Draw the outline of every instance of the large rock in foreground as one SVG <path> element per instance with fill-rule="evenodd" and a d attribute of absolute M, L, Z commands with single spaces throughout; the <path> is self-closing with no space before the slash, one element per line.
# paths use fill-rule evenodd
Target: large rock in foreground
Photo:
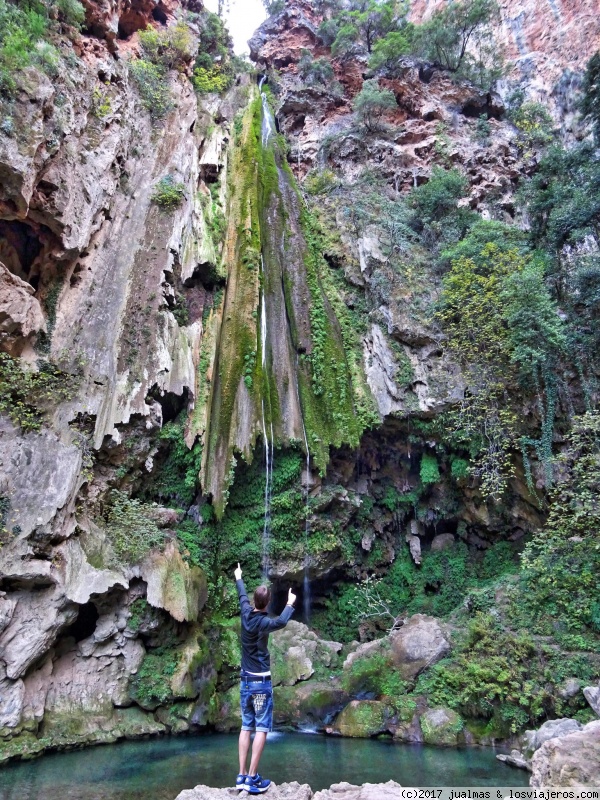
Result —
<path fill-rule="evenodd" d="M 577 787 L 596 786 L 600 778 L 600 720 L 589 723 L 580 730 L 562 737 L 549 739 L 543 743 L 532 757 L 532 774 L 530 785 L 535 788 L 552 787 Z"/>
<path fill-rule="evenodd" d="M 421 614 L 416 614 L 409 618 L 402 628 L 390 636 L 394 662 L 403 679 L 410 680 L 415 678 L 428 667 L 436 663 L 450 652 L 451 647 L 443 626 L 436 618 Z"/>
<path fill-rule="evenodd" d="M 313 793 L 309 785 L 295 782 L 278 785 L 272 783 L 267 794 L 269 800 L 402 800 L 402 787 L 393 781 L 389 781 L 384 784 L 371 784 L 367 783 L 361 786 L 355 786 L 345 782 L 333 785 L 328 789 Z M 178 795 L 176 800 L 228 800 L 239 796 L 237 789 L 215 789 L 201 785 L 189 790 L 185 790 Z"/>

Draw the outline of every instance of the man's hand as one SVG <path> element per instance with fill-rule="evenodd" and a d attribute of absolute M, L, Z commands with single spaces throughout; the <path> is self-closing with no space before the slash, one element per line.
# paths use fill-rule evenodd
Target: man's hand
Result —
<path fill-rule="evenodd" d="M 238 567 L 234 570 L 234 574 L 236 581 L 241 579 L 242 577 L 242 570 L 239 563 L 238 561 Z"/>
<path fill-rule="evenodd" d="M 287 606 L 288 605 L 293 606 L 296 600 L 296 596 L 293 592 L 291 588 L 290 587 L 288 594 Z"/>

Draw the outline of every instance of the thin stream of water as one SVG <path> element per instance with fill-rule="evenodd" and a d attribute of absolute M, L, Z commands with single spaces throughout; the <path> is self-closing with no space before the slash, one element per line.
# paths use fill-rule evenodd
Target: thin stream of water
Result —
<path fill-rule="evenodd" d="M 263 580 L 267 580 L 269 571 L 269 560 L 271 525 L 271 510 L 274 442 L 272 420 L 270 424 L 270 442 L 267 432 L 267 424 L 265 410 L 264 393 L 262 403 L 262 422 L 266 469 L 265 484 L 264 513 L 264 519 L 262 545 L 262 572 Z M 262 375 L 266 375 L 267 320 L 265 294 L 264 264 L 261 256 L 262 285 L 261 302 L 261 357 Z"/>

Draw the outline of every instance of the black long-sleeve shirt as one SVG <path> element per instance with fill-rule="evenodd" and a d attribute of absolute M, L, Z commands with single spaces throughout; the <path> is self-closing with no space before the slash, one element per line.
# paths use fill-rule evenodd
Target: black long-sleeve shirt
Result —
<path fill-rule="evenodd" d="M 243 580 L 239 579 L 236 583 L 239 599 L 241 615 L 242 662 L 241 666 L 243 672 L 258 673 L 270 672 L 270 657 L 268 649 L 268 637 L 270 632 L 285 628 L 294 611 L 293 606 L 286 605 L 282 613 L 276 618 L 270 618 L 265 611 L 254 610 L 250 604 L 246 592 Z"/>

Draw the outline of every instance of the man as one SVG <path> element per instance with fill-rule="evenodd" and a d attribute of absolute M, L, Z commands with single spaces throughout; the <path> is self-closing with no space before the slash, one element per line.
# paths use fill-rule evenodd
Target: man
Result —
<path fill-rule="evenodd" d="M 234 570 L 241 611 L 242 664 L 240 697 L 241 701 L 242 723 L 239 741 L 239 773 L 236 780 L 236 789 L 253 794 L 261 794 L 269 788 L 270 780 L 261 777 L 257 769 L 265 745 L 268 732 L 272 730 L 273 707 L 273 697 L 268 646 L 268 636 L 270 632 L 284 628 L 293 614 L 296 597 L 290 588 L 286 607 L 278 618 L 272 619 L 266 614 L 271 597 L 270 590 L 265 586 L 259 586 L 254 593 L 254 610 L 250 604 L 242 578 L 242 571 L 238 562 L 238 567 Z M 252 749 L 250 768 L 246 771 L 247 760 L 251 741 L 251 733 L 256 731 Z"/>

